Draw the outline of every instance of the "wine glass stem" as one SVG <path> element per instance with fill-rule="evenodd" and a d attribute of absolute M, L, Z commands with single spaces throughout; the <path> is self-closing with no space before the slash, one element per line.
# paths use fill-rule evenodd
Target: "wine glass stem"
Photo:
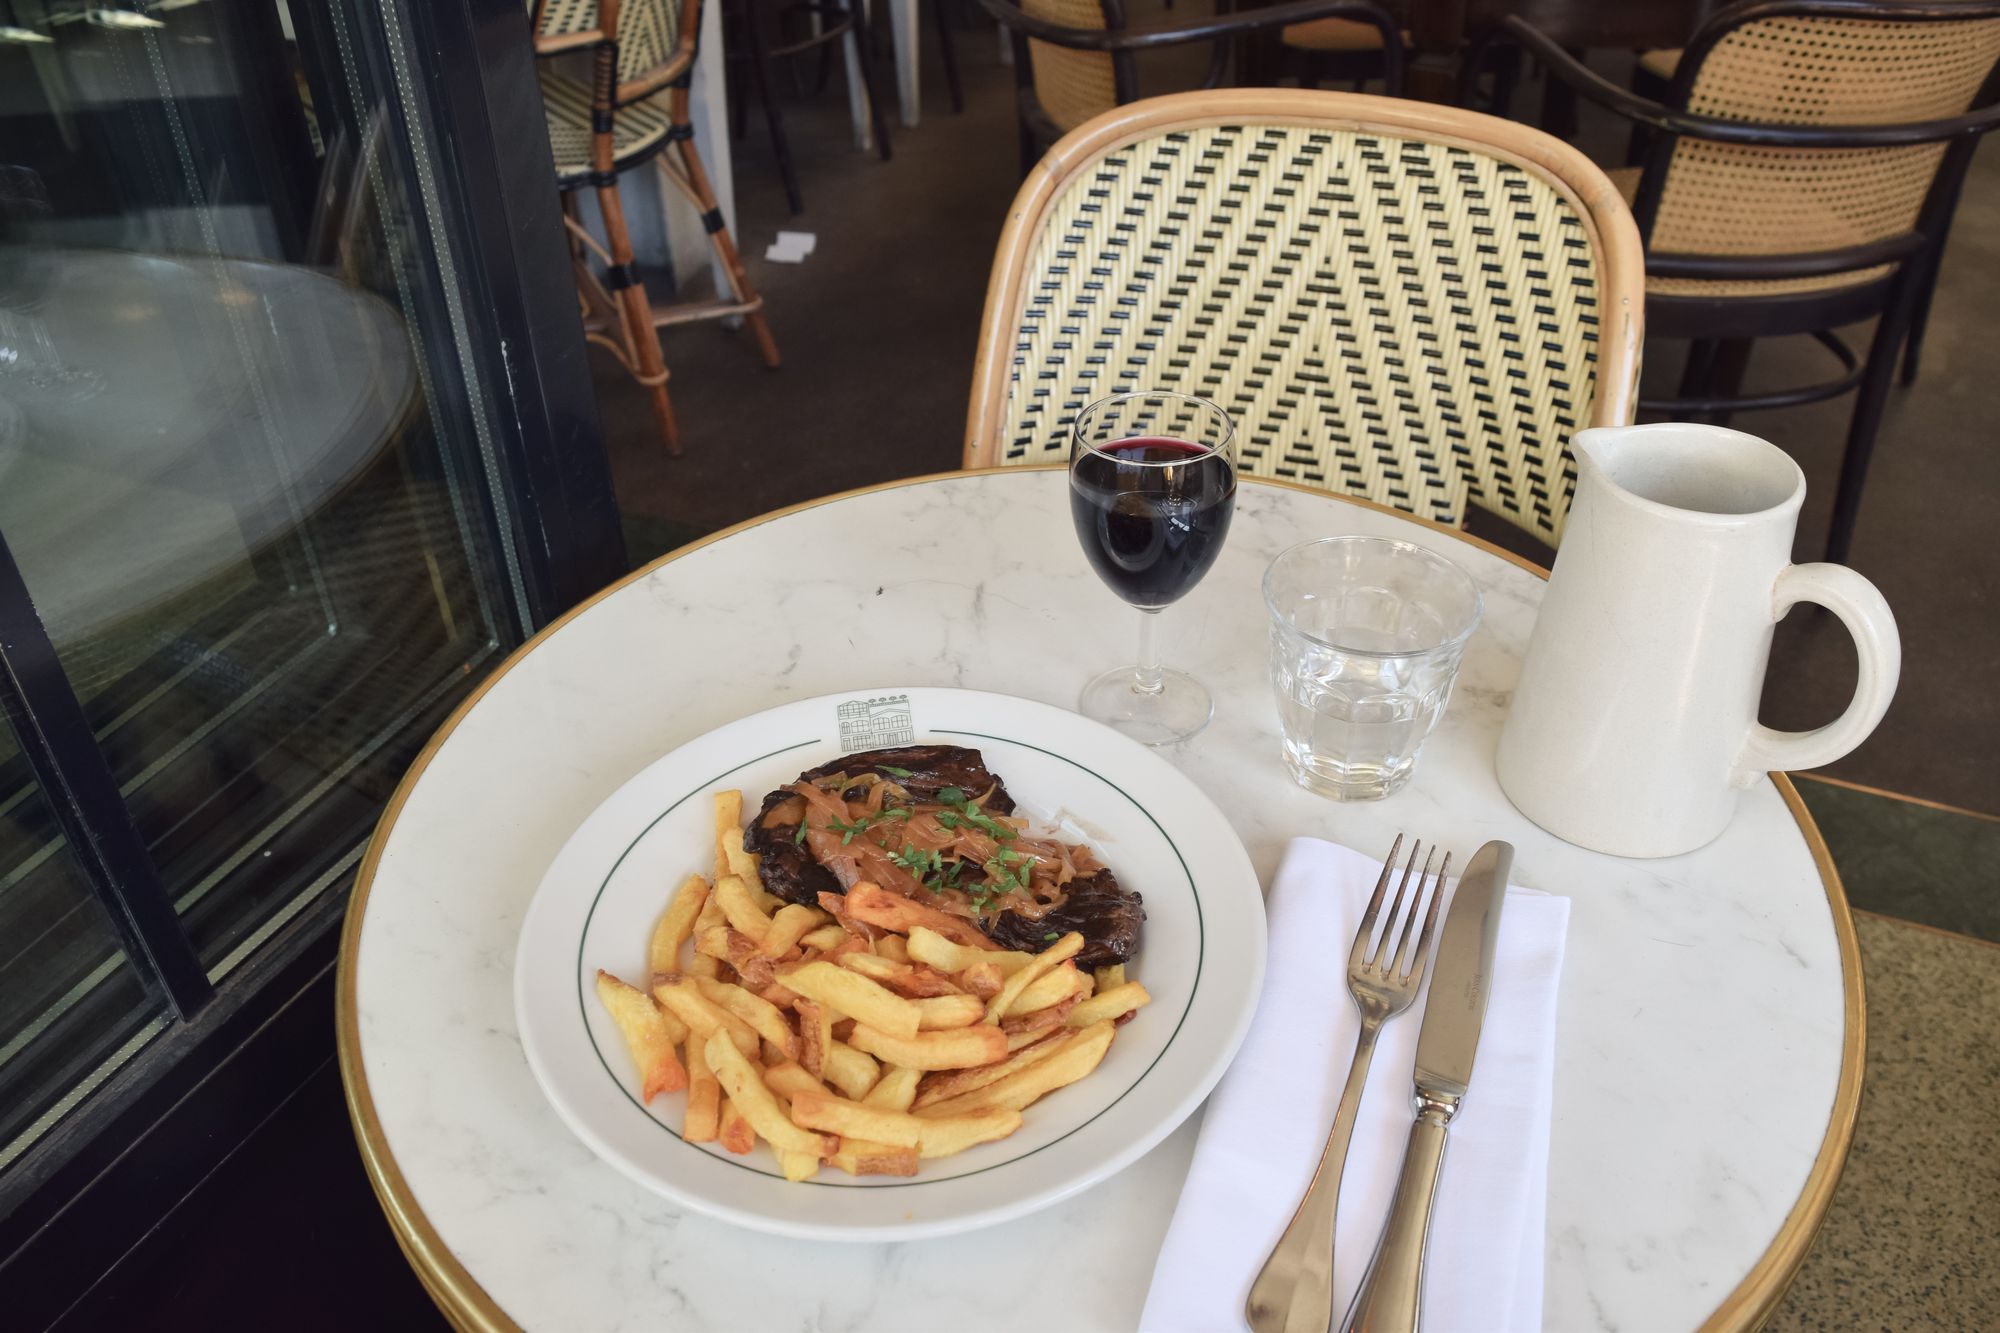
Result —
<path fill-rule="evenodd" d="M 1141 609 L 1137 665 L 1134 670 L 1133 688 L 1136 693 L 1156 696 L 1163 688 L 1162 673 L 1157 646 L 1158 608 Z"/>

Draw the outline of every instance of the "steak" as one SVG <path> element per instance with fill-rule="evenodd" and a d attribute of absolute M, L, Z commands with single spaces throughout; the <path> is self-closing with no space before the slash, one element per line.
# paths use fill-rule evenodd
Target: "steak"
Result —
<path fill-rule="evenodd" d="M 1083 935 L 1086 942 L 1074 961 L 1080 969 L 1126 962 L 1136 954 L 1145 915 L 1140 894 L 1122 889 L 1109 869 L 1102 869 L 1087 877 L 1076 878 L 1064 886 L 1065 900 L 1038 920 L 1030 920 L 1012 911 L 1003 912 L 982 927 L 986 935 L 1004 948 L 1039 953 L 1052 943 L 1048 936 L 1075 931 Z"/>
<path fill-rule="evenodd" d="M 1078 967 L 1089 968 L 1128 961 L 1137 951 L 1145 915 L 1140 894 L 1124 890 L 1107 868 L 1064 885 L 1065 902 L 1033 921 L 1009 910 L 980 925 L 985 934 L 1004 948 L 1039 953 L 1050 945 L 1049 935 L 1078 931 L 1087 941 L 1075 960 Z M 852 776 L 875 772 L 896 782 L 920 802 L 934 805 L 943 790 L 956 787 L 971 798 L 987 792 L 981 808 L 996 815 L 1012 814 L 1016 807 L 1000 779 L 988 770 L 978 749 L 948 745 L 921 745 L 860 752 L 836 759 L 803 772 L 798 780 L 808 782 L 842 773 Z M 745 849 L 760 858 L 760 877 L 766 890 L 787 902 L 818 905 L 821 893 L 842 894 L 841 881 L 796 840 L 797 820 L 786 819 L 781 808 L 796 795 L 784 787 L 768 793 L 744 836 Z"/>
<path fill-rule="evenodd" d="M 1000 780 L 988 770 L 978 749 L 946 745 L 924 745 L 866 751 L 847 755 L 803 772 L 797 780 L 808 782 L 842 773 L 852 776 L 875 772 L 898 783 L 920 802 L 937 803 L 938 793 L 954 786 L 973 798 L 991 789 L 981 808 L 998 815 L 1011 814 L 1016 807 Z M 817 905 L 820 892 L 841 893 L 844 888 L 832 873 L 816 862 L 806 847 L 796 842 L 797 821 L 783 821 L 777 810 L 795 795 L 784 787 L 769 793 L 744 836 L 745 849 L 760 857 L 760 877 L 766 890 L 787 902 Z M 886 771 L 891 768 L 906 771 L 908 776 Z"/>

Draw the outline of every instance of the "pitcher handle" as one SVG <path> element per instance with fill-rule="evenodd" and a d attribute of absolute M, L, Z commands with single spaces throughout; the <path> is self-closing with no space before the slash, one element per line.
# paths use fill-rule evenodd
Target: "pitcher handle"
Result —
<path fill-rule="evenodd" d="M 1754 724 L 1731 779 L 1737 787 L 1749 787 L 1768 772 L 1808 769 L 1825 765 L 1849 753 L 1871 734 L 1887 710 L 1899 679 L 1902 649 L 1894 617 L 1885 599 L 1870 581 L 1849 568 L 1829 562 L 1787 566 L 1774 584 L 1773 615 L 1774 623 L 1800 602 L 1816 603 L 1835 612 L 1855 639 L 1859 663 L 1859 677 L 1854 697 L 1840 717 L 1825 726 L 1806 731 L 1780 731 Z"/>

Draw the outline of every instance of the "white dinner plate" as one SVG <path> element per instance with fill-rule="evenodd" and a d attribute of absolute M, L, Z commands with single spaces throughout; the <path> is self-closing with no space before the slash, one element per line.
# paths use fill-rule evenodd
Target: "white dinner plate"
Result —
<path fill-rule="evenodd" d="M 588 1147 L 636 1181 L 686 1206 L 750 1228 L 812 1240 L 886 1241 L 945 1235 L 1016 1218 L 1083 1190 L 1134 1162 L 1181 1123 L 1215 1085 L 1244 1037 L 1259 997 L 1267 947 L 1262 896 L 1250 859 L 1220 811 L 1174 766 L 1111 730 L 1049 705 L 994 694 L 950 689 L 896 689 L 790 703 L 719 727 L 650 765 L 595 810 L 568 841 L 546 874 L 524 919 L 514 976 L 518 1026 L 528 1060 L 549 1101 Z M 1129 975 L 1144 983 L 1153 1001 L 1122 1027 L 1098 1070 L 1028 1108 L 1022 1128 L 1004 1140 L 922 1164 L 916 1177 L 850 1177 L 829 1165 L 809 1182 L 787 1183 L 765 1144 L 745 1157 L 679 1138 L 685 1094 L 670 1093 L 639 1103 L 635 1067 L 593 988 L 599 967 L 643 986 L 649 935 L 670 893 L 689 872 L 712 873 L 712 791 L 741 788 L 748 818 L 766 792 L 845 752 L 926 741 L 977 747 L 1027 816 L 1088 841 L 1125 887 L 1142 893 L 1148 920 Z"/>

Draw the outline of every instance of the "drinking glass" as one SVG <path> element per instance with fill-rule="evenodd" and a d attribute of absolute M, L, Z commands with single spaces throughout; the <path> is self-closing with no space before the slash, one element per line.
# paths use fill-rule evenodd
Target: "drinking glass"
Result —
<path fill-rule="evenodd" d="M 1111 670 L 1089 681 L 1080 696 L 1079 711 L 1145 743 L 1159 745 L 1184 739 L 1203 729 L 1213 713 L 1209 690 L 1189 674 L 1160 665 L 1155 637 L 1158 612 L 1190 591 L 1213 565 L 1229 529 L 1236 489 L 1233 425 L 1225 412 L 1207 400 L 1166 391 L 1115 395 L 1093 403 L 1080 414 L 1073 429 L 1070 470 L 1072 512 L 1078 537 L 1093 568 L 1113 591 L 1141 612 L 1138 665 Z"/>
<path fill-rule="evenodd" d="M 1271 670 L 1286 763 L 1301 786 L 1341 800 L 1376 799 L 1394 793 L 1410 779 L 1420 748 L 1447 705 L 1466 642 L 1481 617 L 1481 594 L 1472 579 L 1454 564 L 1412 543 L 1348 535 L 1306 542 L 1281 553 L 1266 573 L 1263 589 L 1271 620 Z"/>

